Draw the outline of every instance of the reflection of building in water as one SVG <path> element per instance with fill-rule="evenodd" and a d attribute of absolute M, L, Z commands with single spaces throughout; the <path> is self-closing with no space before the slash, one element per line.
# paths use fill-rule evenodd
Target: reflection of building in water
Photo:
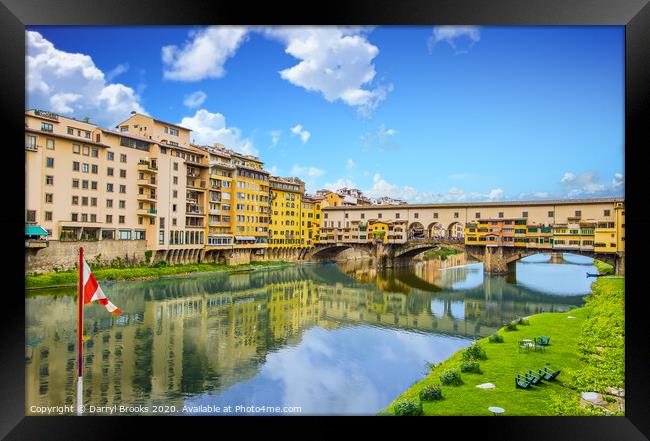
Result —
<path fill-rule="evenodd" d="M 269 352 L 299 342 L 303 331 L 314 325 L 333 329 L 341 323 L 365 323 L 378 326 L 469 336 L 486 336 L 512 317 L 556 308 L 557 299 L 506 282 L 505 278 L 487 278 L 480 287 L 462 290 L 451 289 L 452 281 L 440 283 L 440 277 L 431 279 L 437 286 L 413 274 L 351 268 L 352 278 L 331 266 L 308 266 L 236 275 L 212 275 L 110 285 L 105 286 L 107 294 L 127 312 L 118 318 L 109 317 L 103 308 L 86 307 L 85 318 L 88 338 L 85 344 L 84 401 L 87 405 L 160 404 L 181 406 L 187 395 L 221 390 L 255 376 Z M 44 296 L 27 300 L 26 394 L 27 412 L 32 404 L 51 405 L 74 404 L 76 384 L 76 305 L 74 296 L 57 298 Z M 425 266 L 419 274 L 427 279 L 436 271 Z M 433 291 L 418 290 L 419 283 L 435 287 Z"/>

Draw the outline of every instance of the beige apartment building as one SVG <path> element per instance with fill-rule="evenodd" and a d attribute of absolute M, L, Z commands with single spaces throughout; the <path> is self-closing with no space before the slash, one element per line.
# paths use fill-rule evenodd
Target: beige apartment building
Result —
<path fill-rule="evenodd" d="M 188 129 L 144 115 L 134 113 L 113 130 L 99 127 L 90 123 L 37 110 L 28 110 L 25 114 L 26 148 L 25 174 L 26 202 L 26 224 L 39 226 L 47 231 L 48 246 L 56 248 L 48 254 L 54 254 L 54 263 L 67 261 L 74 241 L 89 242 L 88 249 L 95 250 L 93 258 L 106 262 L 118 257 L 139 260 L 147 255 L 152 259 L 174 262 L 196 261 L 205 243 L 205 206 L 207 186 L 207 153 L 190 145 Z M 27 253 L 27 261 L 31 257 L 38 260 L 38 250 L 44 243 L 35 240 L 33 254 Z"/>

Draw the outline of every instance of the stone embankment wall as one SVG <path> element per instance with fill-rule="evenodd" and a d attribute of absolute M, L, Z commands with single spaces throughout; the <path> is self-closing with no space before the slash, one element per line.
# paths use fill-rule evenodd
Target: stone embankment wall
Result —
<path fill-rule="evenodd" d="M 84 248 L 85 260 L 90 263 L 110 264 L 116 258 L 128 264 L 136 264 L 144 261 L 147 244 L 145 240 L 101 240 L 103 241 L 73 242 L 50 241 L 47 247 L 39 249 L 25 249 L 25 273 L 37 273 L 52 272 L 56 270 L 66 270 L 75 268 L 78 261 L 78 251 L 80 246 Z"/>

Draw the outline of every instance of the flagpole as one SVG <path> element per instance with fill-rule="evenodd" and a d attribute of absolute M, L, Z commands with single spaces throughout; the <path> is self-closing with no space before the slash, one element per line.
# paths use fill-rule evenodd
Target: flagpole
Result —
<path fill-rule="evenodd" d="M 83 247 L 79 247 L 79 266 L 78 264 L 79 271 L 78 294 L 78 328 L 77 332 L 78 336 L 78 370 L 77 393 L 77 415 L 82 415 L 83 395 L 82 367 L 83 359 L 83 342 L 82 338 L 83 334 Z"/>

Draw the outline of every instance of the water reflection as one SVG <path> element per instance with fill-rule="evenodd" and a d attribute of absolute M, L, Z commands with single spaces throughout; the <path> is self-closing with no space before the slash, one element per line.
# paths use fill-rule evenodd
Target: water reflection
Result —
<path fill-rule="evenodd" d="M 469 343 L 471 338 L 488 335 L 509 319 L 542 311 L 563 311 L 581 304 L 592 280 L 583 280 L 587 266 L 570 264 L 518 263 L 515 284 L 502 277 L 484 277 L 480 264 L 468 264 L 463 254 L 418 263 L 411 269 L 379 271 L 362 262 L 298 266 L 232 275 L 217 273 L 146 281 L 103 284 L 104 292 L 127 313 L 113 320 L 103 308 L 87 307 L 85 311 L 86 331 L 84 381 L 84 399 L 86 405 L 174 405 L 180 414 L 183 404 L 301 406 L 304 414 L 373 413 L 388 404 L 398 393 L 423 376 L 425 362 L 439 362 Z M 31 405 L 73 404 L 75 395 L 76 307 L 74 290 L 63 295 L 26 298 L 26 344 L 27 414 Z"/>

